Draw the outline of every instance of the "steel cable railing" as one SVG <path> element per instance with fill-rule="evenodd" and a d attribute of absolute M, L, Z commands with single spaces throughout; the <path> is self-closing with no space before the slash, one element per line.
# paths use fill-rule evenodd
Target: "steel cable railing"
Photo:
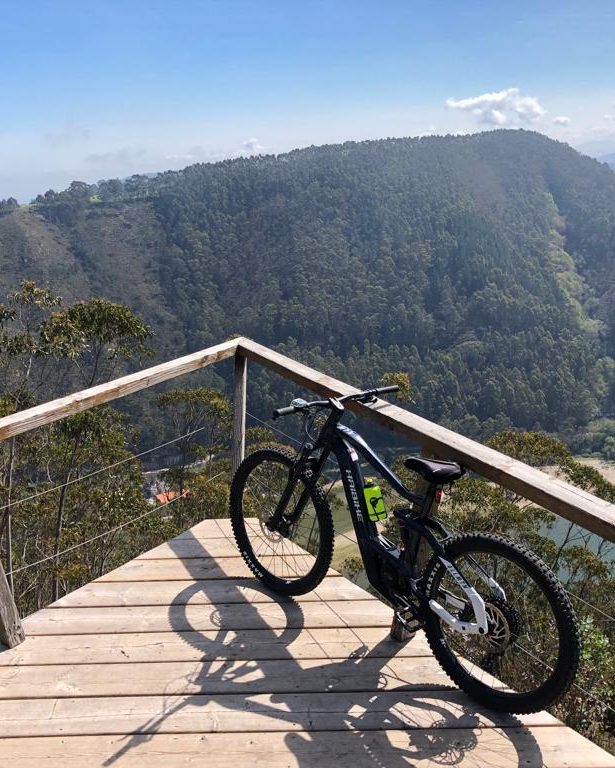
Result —
<path fill-rule="evenodd" d="M 6 575 L 14 575 L 28 569 L 52 560 L 56 560 L 66 554 L 89 544 L 137 522 L 142 519 L 167 507 L 186 497 L 189 491 L 185 491 L 172 499 L 158 505 L 138 516 L 134 518 L 86 540 L 65 549 L 56 554 L 51 555 L 8 572 Z M 205 482 L 206 485 L 225 474 L 226 470 L 208 478 Z"/>
<path fill-rule="evenodd" d="M 49 494 L 69 486 L 100 474 L 109 470 L 140 458 L 155 451 L 168 446 L 202 431 L 208 427 L 200 427 L 159 445 L 136 454 L 130 456 L 84 475 L 77 477 L 62 484 L 57 485 L 26 497 L 13 501 L 0 507 L 0 513 L 4 511 L 33 500 L 41 496 Z"/>

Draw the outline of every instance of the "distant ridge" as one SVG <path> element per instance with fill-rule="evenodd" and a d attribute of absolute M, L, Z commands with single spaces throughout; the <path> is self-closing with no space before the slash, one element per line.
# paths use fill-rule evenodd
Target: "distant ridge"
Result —
<path fill-rule="evenodd" d="M 615 152 L 602 156 L 598 158 L 600 161 L 608 164 L 615 169 Z"/>
<path fill-rule="evenodd" d="M 534 132 L 499 130 L 475 135 L 392 139 L 307 148 L 278 156 L 253 157 L 190 166 L 183 170 L 89 185 L 74 183 L 66 192 L 41 195 L 33 206 L 0 216 L 0 287 L 6 292 L 25 276 L 50 283 L 70 298 L 98 294 L 127 303 L 153 326 L 161 357 L 174 356 L 240 333 L 285 350 L 347 380 L 368 384 L 387 370 L 409 370 L 415 384 L 418 411 L 476 437 L 510 426 L 565 432 L 581 440 L 602 440 L 588 424 L 615 413 L 615 175 L 607 166 Z M 256 403 L 267 409 L 278 397 L 264 381 L 252 393 Z"/>

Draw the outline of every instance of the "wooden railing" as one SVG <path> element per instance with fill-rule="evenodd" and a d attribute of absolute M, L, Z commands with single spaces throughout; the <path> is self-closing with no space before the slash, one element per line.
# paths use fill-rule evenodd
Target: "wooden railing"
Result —
<path fill-rule="evenodd" d="M 325 396 L 339 396 L 359 391 L 353 387 L 244 337 L 239 337 L 218 345 L 43 404 L 0 419 L 0 440 L 4 440 L 207 366 L 229 357 L 235 357 L 234 422 L 232 446 L 232 466 L 234 470 L 243 458 L 245 445 L 247 361 L 258 363 L 304 388 Z M 349 408 L 364 417 L 419 444 L 424 450 L 438 457 L 458 461 L 470 470 L 615 543 L 615 506 L 589 493 L 392 404 L 379 400 L 371 405 L 349 402 Z M 12 648 L 24 639 L 20 618 L 0 562 L 0 641 Z"/>

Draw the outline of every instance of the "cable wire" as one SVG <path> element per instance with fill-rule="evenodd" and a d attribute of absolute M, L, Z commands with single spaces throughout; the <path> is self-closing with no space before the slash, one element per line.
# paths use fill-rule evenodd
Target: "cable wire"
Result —
<path fill-rule="evenodd" d="M 188 491 L 184 491 L 183 493 L 172 499 L 151 509 L 140 515 L 115 527 L 84 541 L 74 545 L 56 554 L 48 556 L 32 563 L 30 563 L 7 573 L 6 575 L 13 575 L 51 560 L 54 560 L 68 553 L 126 527 L 170 505 L 187 496 Z M 226 473 L 226 470 L 210 478 L 205 482 L 208 484 L 222 475 Z"/>
<path fill-rule="evenodd" d="M 611 621 L 615 623 L 615 617 L 612 616 L 596 606 L 595 606 L 569 590 L 565 589 L 566 593 L 570 596 L 574 598 Z"/>
<path fill-rule="evenodd" d="M 89 473 L 70 480 L 63 484 L 57 485 L 36 493 L 24 498 L 13 501 L 9 504 L 0 507 L 0 512 L 11 509 L 16 506 L 61 489 L 73 484 L 87 479 L 128 462 L 133 461 L 141 457 L 191 436 L 207 428 L 201 427 L 164 443 L 139 453 L 118 461 Z"/>
<path fill-rule="evenodd" d="M 262 420 L 246 410 L 246 415 L 258 422 L 272 431 L 277 433 L 285 437 L 293 442 L 298 445 L 301 445 L 301 441 L 296 438 L 289 435 L 278 428 Z"/>

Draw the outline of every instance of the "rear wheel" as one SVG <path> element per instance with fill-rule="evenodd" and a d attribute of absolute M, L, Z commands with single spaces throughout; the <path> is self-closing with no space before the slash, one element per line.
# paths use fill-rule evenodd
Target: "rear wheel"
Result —
<path fill-rule="evenodd" d="M 517 713 L 527 713 L 540 710 L 554 703 L 571 685 L 578 666 L 580 651 L 579 633 L 575 615 L 564 589 L 547 566 L 530 551 L 501 537 L 487 534 L 468 534 L 452 539 L 446 548 L 446 557 L 478 592 L 485 603 L 488 625 L 486 635 L 468 635 L 454 629 L 428 608 L 425 625 L 427 639 L 436 657 L 449 676 L 472 697 L 493 709 Z M 434 556 L 426 569 L 425 584 L 428 597 L 438 602 L 458 620 L 472 622 L 476 620 L 468 598 L 438 558 Z M 505 591 L 503 596 L 488 580 L 489 576 Z"/>
<path fill-rule="evenodd" d="M 283 595 L 299 595 L 314 589 L 323 579 L 331 563 L 334 538 L 332 516 L 325 494 L 320 486 L 309 487 L 307 476 L 300 477 L 284 515 L 290 522 L 284 522 L 273 531 L 268 525 L 289 480 L 296 459 L 292 452 L 280 449 L 262 449 L 250 454 L 242 463 L 235 474 L 231 486 L 230 517 L 235 538 L 240 551 L 251 570 L 269 588 Z M 307 501 L 299 515 L 295 516 L 299 499 L 307 488 Z"/>

